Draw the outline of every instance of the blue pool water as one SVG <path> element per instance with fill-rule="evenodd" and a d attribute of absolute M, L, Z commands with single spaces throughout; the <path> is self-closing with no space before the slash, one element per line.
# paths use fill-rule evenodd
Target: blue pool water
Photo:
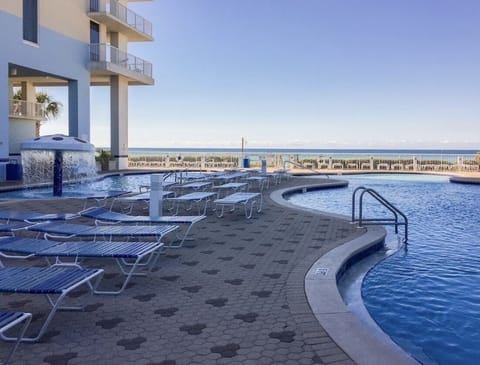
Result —
<path fill-rule="evenodd" d="M 98 180 L 71 185 L 65 184 L 63 187 L 63 193 L 62 197 L 69 197 L 78 198 L 91 196 L 93 192 L 111 191 L 116 190 L 138 192 L 140 185 L 150 185 L 151 174 L 128 174 L 126 175 L 118 175 L 106 177 Z M 37 188 L 12 191 L 0 193 L 0 199 L 37 199 L 52 198 L 52 187 L 46 187 L 44 188 Z M 188 174 L 191 178 L 197 174 L 193 172 Z M 172 178 L 166 179 L 169 180 L 173 179 L 172 175 Z"/>
<path fill-rule="evenodd" d="M 295 204 L 347 215 L 351 215 L 351 195 L 354 188 L 360 185 L 374 188 L 408 215 L 410 226 L 408 250 L 401 250 L 380 263 L 370 270 L 362 284 L 362 294 L 365 305 L 372 317 L 387 334 L 406 351 L 425 364 L 463 364 L 479 364 L 480 358 L 480 185 L 451 184 L 446 177 L 415 175 L 364 175 L 342 177 L 350 182 L 348 188 L 312 192 L 291 196 L 290 201 Z M 365 208 L 369 211 L 377 211 L 371 216 L 380 216 L 381 210 L 372 202 Z"/>

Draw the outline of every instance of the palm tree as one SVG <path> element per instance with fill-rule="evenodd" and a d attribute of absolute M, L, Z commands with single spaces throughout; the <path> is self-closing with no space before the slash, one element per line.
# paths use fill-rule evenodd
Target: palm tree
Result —
<path fill-rule="evenodd" d="M 36 93 L 36 101 L 44 105 L 45 117 L 48 119 L 54 119 L 58 118 L 59 115 L 63 106 L 60 102 L 53 100 L 47 93 L 43 92 L 40 92 Z"/>

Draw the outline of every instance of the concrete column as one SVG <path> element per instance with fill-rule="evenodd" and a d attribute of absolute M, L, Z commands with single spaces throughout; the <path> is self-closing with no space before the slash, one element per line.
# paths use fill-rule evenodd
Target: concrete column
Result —
<path fill-rule="evenodd" d="M 162 215 L 163 186 L 163 174 L 151 174 L 151 184 L 149 206 L 149 215 L 151 220 L 159 219 Z"/>
<path fill-rule="evenodd" d="M 13 83 L 10 79 L 8 82 L 8 100 L 13 99 L 14 93 L 14 88 Z"/>
<path fill-rule="evenodd" d="M 9 119 L 8 115 L 9 111 L 9 94 L 8 71 L 7 63 L 3 64 L 2 62 L 2 66 L 0 69 L 0 134 L 0 181 L 4 181 L 6 178 L 6 164 L 9 160 Z"/>
<path fill-rule="evenodd" d="M 85 78 L 84 80 L 72 80 L 68 82 L 68 98 L 69 120 L 69 136 L 78 137 L 90 142 L 90 117 L 89 78 Z"/>
<path fill-rule="evenodd" d="M 114 157 L 116 169 L 128 169 L 128 83 L 127 79 L 121 76 L 111 76 L 111 147 L 112 157 Z M 123 34 L 112 32 L 110 35 L 110 42 L 112 46 L 117 47 L 120 51 L 127 52 L 128 42 L 128 38 Z"/>
<path fill-rule="evenodd" d="M 22 100 L 26 101 L 30 103 L 37 103 L 35 86 L 31 82 L 25 81 L 21 81 L 21 88 Z M 29 135 L 23 136 L 27 139 L 38 137 L 40 132 L 40 121 L 32 121 L 28 122 L 23 120 L 22 124 L 33 124 L 31 129 L 32 133 Z M 20 152 L 20 147 L 17 142 L 15 148 L 11 148 L 10 153 L 19 156 Z M 27 105 L 23 103 L 22 107 L 26 109 L 21 111 L 24 115 L 28 115 L 32 112 L 27 109 Z M 13 134 L 19 135 L 16 130 Z"/>
<path fill-rule="evenodd" d="M 22 81 L 21 83 L 22 99 L 29 102 L 36 102 L 36 94 L 34 85 L 30 82 Z"/>
<path fill-rule="evenodd" d="M 111 110 L 111 149 L 112 157 L 115 161 L 116 169 L 128 169 L 128 80 L 121 76 L 111 76 L 110 96 Z"/>

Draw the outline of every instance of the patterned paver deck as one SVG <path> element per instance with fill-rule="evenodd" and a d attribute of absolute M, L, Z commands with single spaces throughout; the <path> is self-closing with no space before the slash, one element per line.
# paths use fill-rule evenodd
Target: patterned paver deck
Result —
<path fill-rule="evenodd" d="M 191 239 L 182 248 L 168 251 L 161 259 L 158 267 L 147 277 L 134 278 L 128 289 L 118 297 L 92 295 L 80 290 L 73 299 L 87 304 L 84 312 L 58 312 L 50 325 L 48 333 L 39 344 L 21 344 L 11 364 L 135 364 L 155 365 L 208 364 L 353 364 L 351 360 L 331 339 L 318 323 L 310 310 L 304 291 L 304 276 L 311 264 L 332 248 L 359 235 L 358 231 L 347 222 L 334 218 L 286 208 L 273 203 L 266 192 L 263 212 L 246 221 L 242 211 L 219 218 L 210 212 L 208 218 L 196 225 L 191 234 Z M 73 212 L 81 210 L 84 202 L 73 200 L 30 201 L 0 203 L 0 209 L 33 210 L 47 212 Z M 29 311 L 34 313 L 33 328 L 38 324 L 39 313 L 44 316 L 48 309 L 46 301 L 38 296 L 12 295 L 0 295 L 1 309 Z M 269 190 L 309 183 L 322 183 L 319 179 L 293 178 Z M 114 271 L 113 264 L 91 259 L 84 263 L 91 267 L 105 267 L 108 273 Z M 5 259 L 5 265 L 32 265 L 45 263 L 38 259 L 20 262 Z M 107 274 L 108 284 L 121 283 L 117 275 Z M 0 342 L 0 357 L 8 347 Z"/>

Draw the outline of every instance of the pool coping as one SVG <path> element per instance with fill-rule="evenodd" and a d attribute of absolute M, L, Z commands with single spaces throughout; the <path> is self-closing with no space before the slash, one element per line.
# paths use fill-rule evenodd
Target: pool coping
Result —
<path fill-rule="evenodd" d="M 366 233 L 333 249 L 322 256 L 311 265 L 304 277 L 306 298 L 313 314 L 320 324 L 334 341 L 346 352 L 354 362 L 360 365 L 379 365 L 390 364 L 395 365 L 420 364 L 391 340 L 389 336 L 383 333 L 383 337 L 373 333 L 345 304 L 340 294 L 337 283 L 339 278 L 349 265 L 359 257 L 383 244 L 386 234 L 385 228 L 376 226 L 367 228 Z M 289 208 L 321 215 L 326 215 L 345 220 L 350 220 L 347 216 L 302 207 L 292 204 L 284 198 L 292 194 L 347 186 L 348 182 L 340 180 L 324 182 L 320 185 L 307 185 L 277 190 L 270 194 L 270 198 L 276 203 Z"/>

